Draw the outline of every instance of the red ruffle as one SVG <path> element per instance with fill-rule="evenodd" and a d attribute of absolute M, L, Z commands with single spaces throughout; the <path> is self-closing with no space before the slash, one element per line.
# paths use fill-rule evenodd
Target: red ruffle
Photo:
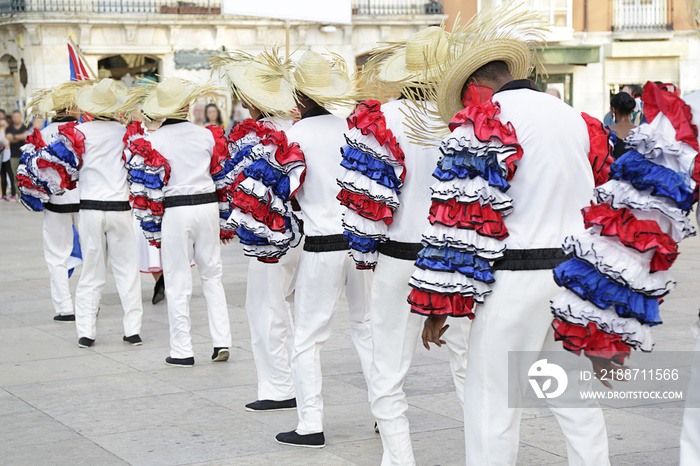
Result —
<path fill-rule="evenodd" d="M 229 141 L 234 142 L 242 138 L 252 131 L 255 132 L 258 137 L 262 137 L 265 133 L 269 131 L 272 126 L 270 123 L 251 119 L 247 119 L 241 122 L 240 122 L 233 126 L 229 134 Z"/>
<path fill-rule="evenodd" d="M 286 134 L 282 131 L 278 131 L 270 126 L 260 141 L 264 145 L 275 145 L 277 148 L 275 152 L 275 159 L 277 163 L 287 171 L 297 165 L 304 166 L 300 176 L 299 187 L 305 181 L 306 167 L 305 157 L 300 147 L 297 143 L 289 143 L 287 139 Z M 298 188 L 295 191 L 290 193 L 290 197 L 294 196 Z"/>
<path fill-rule="evenodd" d="M 405 179 L 405 155 L 399 145 L 392 131 L 387 126 L 386 120 L 381 110 L 381 105 L 379 101 L 373 100 L 368 100 L 357 104 L 353 113 L 347 120 L 349 129 L 357 128 L 364 135 L 372 134 L 381 145 L 387 145 L 394 158 L 400 163 L 403 168 L 400 177 L 402 183 Z"/>
<path fill-rule="evenodd" d="M 268 204 L 261 202 L 261 200 L 240 190 L 237 190 L 231 194 L 231 205 L 242 212 L 248 214 L 274 231 L 283 232 L 286 230 L 286 226 L 285 217 L 275 212 L 271 212 Z"/>
<path fill-rule="evenodd" d="M 216 175 L 224 169 L 227 160 L 229 156 L 228 151 L 228 146 L 227 141 L 224 135 L 224 131 L 220 126 L 210 125 L 205 128 L 212 132 L 215 143 L 211 160 L 210 168 L 210 172 L 212 175 Z"/>
<path fill-rule="evenodd" d="M 144 132 L 143 128 L 140 122 L 133 121 L 127 125 L 125 135 L 124 133 L 123 141 L 125 145 L 125 148 L 128 148 L 133 140 L 137 137 L 142 136 Z M 123 156 L 125 163 L 128 163 L 126 151 L 125 153 L 124 151 Z"/>
<path fill-rule="evenodd" d="M 610 133 L 599 120 L 582 111 L 581 115 L 586 123 L 590 140 L 589 161 L 593 170 L 595 185 L 599 186 L 607 182 L 609 178 L 610 165 L 615 161 L 612 155 L 612 147 L 610 143 Z"/>
<path fill-rule="evenodd" d="M 657 223 L 651 220 L 641 220 L 636 218 L 628 208 L 614 209 L 607 203 L 588 206 L 582 210 L 586 229 L 598 224 L 602 229 L 601 234 L 605 236 L 617 236 L 623 245 L 644 252 L 655 249 L 655 253 L 650 264 L 650 271 L 668 270 L 679 254 L 676 242 L 669 236 L 662 231 Z"/>
<path fill-rule="evenodd" d="M 60 188 L 69 190 L 74 189 L 77 185 L 76 181 L 72 177 L 67 171 L 65 167 L 60 163 L 48 161 L 39 157 L 37 160 L 37 166 L 42 169 L 50 168 L 56 171 L 59 175 L 61 179 Z"/>
<path fill-rule="evenodd" d="M 555 340 L 562 341 L 564 348 L 575 353 L 580 355 L 581 350 L 590 356 L 607 359 L 611 359 L 618 364 L 623 364 L 625 359 L 630 356 L 631 349 L 628 345 L 624 343 L 619 335 L 610 334 L 600 331 L 595 324 L 591 322 L 584 326 L 573 324 L 557 319 L 555 319 L 552 324 L 555 334 Z"/>
<path fill-rule="evenodd" d="M 374 221 L 383 221 L 389 226 L 393 220 L 393 211 L 384 203 L 380 203 L 368 198 L 366 195 L 355 193 L 342 189 L 337 197 L 341 204 L 356 212 L 359 215 Z"/>
<path fill-rule="evenodd" d="M 157 169 L 164 169 L 163 183 L 167 184 L 170 176 L 171 168 L 166 158 L 160 154 L 157 150 L 154 149 L 149 141 L 145 139 L 137 139 L 132 141 L 129 148 L 132 154 L 137 154 L 143 157 L 145 165 Z"/>
<path fill-rule="evenodd" d="M 150 210 L 154 216 L 162 216 L 164 212 L 164 207 L 163 202 L 158 202 L 151 200 L 144 196 L 132 196 L 132 205 L 134 209 L 141 210 Z"/>
<path fill-rule="evenodd" d="M 28 188 L 40 191 L 48 195 L 48 192 L 41 186 L 35 185 L 31 178 L 24 175 L 18 173 L 16 176 L 16 180 L 18 187 L 23 188 L 21 187 Z"/>
<path fill-rule="evenodd" d="M 692 115 L 690 107 L 679 97 L 663 89 L 652 82 L 647 82 L 644 88 L 642 99 L 644 104 L 643 110 L 648 122 L 652 122 L 658 113 L 662 113 L 670 120 L 676 131 L 676 140 L 684 142 L 697 151 L 700 151 L 698 144 L 698 129 L 692 122 Z"/>
<path fill-rule="evenodd" d="M 59 126 L 59 133 L 67 138 L 71 142 L 74 154 L 78 157 L 78 168 L 82 167 L 82 156 L 85 151 L 85 147 L 84 143 L 85 137 L 83 133 L 76 128 L 79 123 L 77 122 L 70 122 Z"/>
<path fill-rule="evenodd" d="M 26 143 L 34 145 L 36 149 L 44 148 L 46 145 L 42 137 L 41 133 L 39 129 L 35 129 L 27 135 L 26 139 Z"/>
<path fill-rule="evenodd" d="M 433 202 L 431 206 L 428 218 L 431 224 L 438 223 L 450 227 L 475 230 L 480 235 L 502 240 L 508 236 L 508 232 L 500 213 L 493 210 L 492 206 L 489 204 L 483 206 L 478 202 L 467 204 L 458 203 L 455 199 L 451 199 L 445 202 Z"/>
<path fill-rule="evenodd" d="M 522 158 L 523 150 L 518 141 L 515 130 L 511 123 L 503 124 L 498 117 L 500 110 L 500 105 L 492 100 L 493 94 L 492 89 L 484 86 L 469 85 L 466 90 L 462 102 L 466 107 L 456 114 L 448 124 L 451 131 L 468 122 L 473 126 L 476 137 L 483 142 L 494 140 L 500 141 L 503 145 L 513 147 L 517 151 L 505 160 L 507 167 L 506 180 L 511 180 L 516 170 L 516 162 Z"/>
<path fill-rule="evenodd" d="M 449 316 L 474 318 L 474 303 L 473 296 L 451 295 L 444 295 L 417 290 L 413 289 L 408 298 L 408 302 L 411 306 L 411 311 L 422 315 Z"/>

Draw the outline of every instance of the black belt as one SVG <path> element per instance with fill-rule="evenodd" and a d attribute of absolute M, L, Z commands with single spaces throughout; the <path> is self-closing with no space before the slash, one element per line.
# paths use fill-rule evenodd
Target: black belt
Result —
<path fill-rule="evenodd" d="M 419 253 L 424 246 L 420 243 L 409 243 L 389 240 L 380 244 L 378 248 L 378 253 L 397 259 L 411 261 L 415 261 L 417 258 Z"/>
<path fill-rule="evenodd" d="M 62 204 L 54 204 L 49 202 L 44 205 L 45 209 L 52 212 L 57 213 L 75 213 L 80 211 L 81 205 L 80 203 Z"/>
<path fill-rule="evenodd" d="M 341 234 L 336 235 L 314 236 L 306 236 L 303 248 L 304 251 L 313 252 L 319 252 L 342 251 L 350 249 L 348 240 Z"/>
<path fill-rule="evenodd" d="M 132 209 L 128 201 L 105 201 L 85 200 L 81 200 L 80 205 L 80 210 L 88 210 L 111 211 L 128 211 Z"/>
<path fill-rule="evenodd" d="M 553 269 L 569 258 L 561 248 L 544 248 L 540 249 L 507 249 L 502 258 L 500 258 L 493 263 L 492 270 L 524 271 L 529 270 L 548 270 Z"/>
<path fill-rule="evenodd" d="M 191 206 L 212 203 L 218 203 L 218 198 L 216 193 L 204 193 L 206 194 L 185 195 L 181 195 L 165 197 L 164 202 L 164 208 L 169 208 L 183 206 Z"/>

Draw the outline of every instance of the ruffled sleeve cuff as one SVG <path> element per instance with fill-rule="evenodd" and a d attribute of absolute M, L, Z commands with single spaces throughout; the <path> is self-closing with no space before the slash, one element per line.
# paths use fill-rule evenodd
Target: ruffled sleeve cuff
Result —
<path fill-rule="evenodd" d="M 589 155 L 589 161 L 592 168 L 596 187 L 608 181 L 609 176 L 610 166 L 614 159 L 612 155 L 613 145 L 613 134 L 597 119 L 585 113 L 581 113 L 587 127 L 590 142 Z"/>

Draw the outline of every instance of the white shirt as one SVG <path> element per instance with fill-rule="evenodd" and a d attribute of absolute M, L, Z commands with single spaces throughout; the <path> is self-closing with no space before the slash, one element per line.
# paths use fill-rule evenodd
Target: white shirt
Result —
<path fill-rule="evenodd" d="M 79 124 L 76 128 L 85 135 L 85 151 L 83 155 L 83 164 L 80 170 L 80 178 L 79 188 L 81 200 L 110 201 L 129 201 L 127 174 L 123 157 L 124 144 L 123 138 L 127 128 L 115 121 L 105 121 L 95 120 Z"/>
<path fill-rule="evenodd" d="M 514 89 L 496 93 L 493 100 L 501 104 L 500 120 L 505 124 L 510 122 L 515 129 L 517 138 L 523 150 L 523 157 L 517 164 L 517 169 L 507 192 L 512 198 L 514 211 L 503 219 L 510 235 L 504 240 L 510 249 L 560 248 L 565 237 L 582 232 L 584 228 L 581 209 L 589 204 L 593 197 L 594 180 L 588 157 L 590 143 L 586 125 L 580 114 L 557 98 L 548 94 L 528 89 Z"/>
<path fill-rule="evenodd" d="M 406 176 L 399 195 L 400 204 L 394 215 L 393 223 L 388 226 L 388 235 L 390 240 L 411 243 L 421 243 L 422 233 L 429 227 L 428 214 L 431 204 L 431 192 L 430 187 L 436 180 L 432 175 L 442 154 L 438 146 L 423 146 L 410 142 L 406 134 L 407 129 L 404 123 L 407 117 L 403 113 L 410 104 L 407 100 L 402 99 L 381 105 L 381 109 L 385 117 L 388 127 L 392 132 L 405 156 Z"/>
<path fill-rule="evenodd" d="M 163 191 L 165 196 L 188 195 L 211 193 L 215 192 L 215 186 L 211 174 L 210 166 L 215 142 L 211 131 L 189 122 L 165 124 L 145 137 L 156 151 L 166 158 L 171 168 L 170 178 Z"/>
<path fill-rule="evenodd" d="M 319 115 L 302 119 L 285 132 L 289 142 L 297 142 L 304 154 L 306 162 L 306 173 L 305 180 L 296 195 L 304 220 L 304 233 L 308 236 L 338 235 L 343 233 L 342 216 L 345 209 L 336 198 L 340 189 L 336 181 L 342 174 L 340 149 L 345 143 L 344 133 L 347 129 L 346 120 L 333 115 Z"/>
<path fill-rule="evenodd" d="M 80 197 L 78 188 L 71 190 L 67 190 L 61 195 L 50 195 L 49 199 L 49 203 L 58 205 L 75 204 L 80 204 Z M 42 139 L 47 146 L 52 144 L 58 132 L 59 127 L 66 122 L 55 122 L 48 125 L 40 131 Z"/>

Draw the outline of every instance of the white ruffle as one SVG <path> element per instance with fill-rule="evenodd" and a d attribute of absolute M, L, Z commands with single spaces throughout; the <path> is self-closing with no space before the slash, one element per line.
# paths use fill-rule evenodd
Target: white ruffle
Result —
<path fill-rule="evenodd" d="M 431 186 L 432 196 L 432 200 L 447 201 L 454 198 L 458 203 L 467 204 L 478 202 L 482 205 L 490 204 L 495 211 L 500 211 L 504 217 L 513 211 L 512 198 L 500 190 L 489 185 L 487 181 L 481 177 L 478 176 L 472 179 L 468 178 L 464 179 L 456 178 L 449 181 L 438 181 Z"/>
<path fill-rule="evenodd" d="M 42 203 L 46 203 L 50 201 L 50 196 L 44 192 L 36 188 L 39 182 L 35 175 L 28 170 L 26 164 L 20 164 L 16 174 L 25 176 L 32 180 L 32 181 L 35 186 L 29 187 L 25 186 L 19 186 L 20 191 L 25 195 L 39 199 Z"/>
<path fill-rule="evenodd" d="M 391 151 L 388 143 L 381 145 L 377 139 L 372 135 L 364 135 L 361 131 L 356 128 L 352 128 L 345 133 L 345 137 L 347 144 L 351 147 L 371 155 L 375 159 L 380 160 L 394 167 L 397 177 L 399 177 L 403 170 L 402 164 L 395 157 Z"/>
<path fill-rule="evenodd" d="M 446 246 L 461 251 L 473 253 L 482 258 L 488 260 L 493 260 L 501 258 L 506 248 L 505 242 L 489 237 L 481 236 L 473 230 L 446 227 L 442 225 L 430 225 L 423 234 L 423 244 L 438 248 L 442 248 Z"/>
<path fill-rule="evenodd" d="M 383 185 L 359 172 L 352 170 L 343 169 L 343 173 L 338 180 L 339 187 L 351 192 L 365 195 L 369 198 L 378 202 L 387 204 L 391 208 L 395 210 L 399 207 L 399 199 L 395 191 Z"/>
<path fill-rule="evenodd" d="M 384 221 L 374 221 L 361 216 L 352 210 L 346 209 L 343 214 L 343 218 L 342 220 L 344 229 L 353 233 L 359 236 L 371 238 L 379 240 L 383 240 L 387 238 L 388 231 L 388 227 Z"/>
<path fill-rule="evenodd" d="M 246 135 L 234 141 L 228 141 L 229 152 L 232 159 L 241 151 L 249 147 L 255 146 L 260 143 L 261 139 L 255 131 L 249 131 Z"/>
<path fill-rule="evenodd" d="M 357 264 L 361 264 L 366 267 L 374 268 L 376 266 L 378 258 L 378 252 L 363 253 L 363 252 L 354 249 L 350 249 L 350 254 L 353 260 Z"/>
<path fill-rule="evenodd" d="M 597 271 L 614 281 L 636 292 L 649 296 L 660 297 L 665 295 L 674 289 L 676 284 L 669 271 L 658 271 L 650 274 L 650 263 L 655 251 L 648 251 L 643 253 L 627 247 L 614 238 L 598 235 L 600 227 L 593 227 L 578 235 L 566 237 L 564 241 L 563 248 L 566 253 L 572 253 L 578 258 L 592 265 Z"/>
<path fill-rule="evenodd" d="M 423 291 L 441 294 L 450 294 L 473 295 L 476 302 L 483 303 L 485 295 L 491 293 L 491 289 L 489 285 L 455 272 L 441 272 L 430 270 L 416 269 L 409 281 L 410 286 Z"/>
<path fill-rule="evenodd" d="M 255 246 L 247 245 L 243 245 L 244 255 L 250 257 L 254 257 L 264 259 L 277 259 L 283 256 L 286 252 L 288 248 L 283 248 L 271 245 Z"/>
<path fill-rule="evenodd" d="M 287 204 L 270 189 L 270 188 L 260 181 L 252 178 L 246 178 L 240 182 L 237 189 L 260 200 L 264 203 L 269 205 L 270 211 L 277 213 L 283 216 L 287 215 L 289 210 Z"/>
<path fill-rule="evenodd" d="M 145 197 L 150 200 L 156 202 L 164 202 L 164 194 L 162 189 L 158 189 L 148 188 L 144 185 L 140 183 L 130 182 L 130 191 L 133 196 L 138 196 Z"/>
<path fill-rule="evenodd" d="M 278 162 L 276 158 L 276 153 L 278 149 L 278 146 L 274 144 L 258 144 L 251 150 L 254 154 L 254 158 L 264 158 L 270 165 L 286 175 L 288 175 L 290 171 L 301 168 L 305 166 L 304 160 L 294 161 L 295 162 L 290 161 L 283 165 Z"/>
<path fill-rule="evenodd" d="M 596 194 L 599 202 L 605 202 L 617 209 L 624 207 L 641 211 L 657 211 L 663 214 L 672 222 L 676 224 L 675 229 L 681 232 L 682 238 L 686 238 L 691 236 L 695 236 L 696 232 L 689 219 L 682 210 L 677 207 L 670 199 L 663 197 L 651 195 L 651 190 L 641 191 L 637 190 L 626 181 L 615 180 L 611 180 L 596 188 Z"/>
<path fill-rule="evenodd" d="M 37 179 L 46 184 L 46 188 L 49 194 L 59 195 L 65 193 L 65 188 L 61 187 L 63 180 L 54 167 L 47 167 L 41 168 L 37 165 L 39 158 L 37 157 L 33 157 L 27 160 L 26 169 L 33 174 L 35 179 Z M 76 173 L 76 179 L 77 177 L 77 171 Z"/>
<path fill-rule="evenodd" d="M 647 211 L 641 210 L 635 210 L 633 213 L 635 217 L 640 220 L 647 220 L 655 222 L 660 227 L 661 231 L 669 235 L 676 243 L 680 242 L 687 237 L 685 227 L 685 225 L 672 220 L 658 210 L 651 210 Z"/>
<path fill-rule="evenodd" d="M 244 213 L 236 209 L 233 209 L 226 223 L 225 227 L 228 232 L 236 229 L 242 227 L 249 231 L 255 235 L 265 239 L 273 245 L 283 247 L 289 244 L 293 236 L 293 232 L 280 232 L 271 230 L 268 226 L 252 217 L 252 215 Z"/>
<path fill-rule="evenodd" d="M 69 138 L 59 132 L 53 137 L 55 138 L 51 145 L 53 145 L 57 143 L 61 143 L 70 151 L 74 158 L 75 164 L 76 166 L 80 166 L 81 158 L 77 153 L 73 147 L 72 143 Z"/>
<path fill-rule="evenodd" d="M 626 344 L 643 351 L 652 351 L 654 344 L 653 338 L 650 326 L 640 323 L 636 318 L 628 318 L 619 316 L 612 307 L 607 309 L 601 309 L 589 302 L 583 300 L 570 290 L 565 289 L 551 301 L 551 306 L 553 314 L 568 323 L 585 326 L 590 322 L 595 323 L 598 328 L 605 333 L 619 335 Z"/>
<path fill-rule="evenodd" d="M 476 138 L 472 124 L 463 124 L 458 127 L 446 138 L 441 142 L 441 149 L 444 154 L 450 154 L 465 150 L 478 157 L 484 157 L 495 153 L 500 167 L 504 174 L 507 170 L 505 160 L 516 153 L 516 149 L 510 146 L 503 145 L 499 140 L 482 141 Z"/>

